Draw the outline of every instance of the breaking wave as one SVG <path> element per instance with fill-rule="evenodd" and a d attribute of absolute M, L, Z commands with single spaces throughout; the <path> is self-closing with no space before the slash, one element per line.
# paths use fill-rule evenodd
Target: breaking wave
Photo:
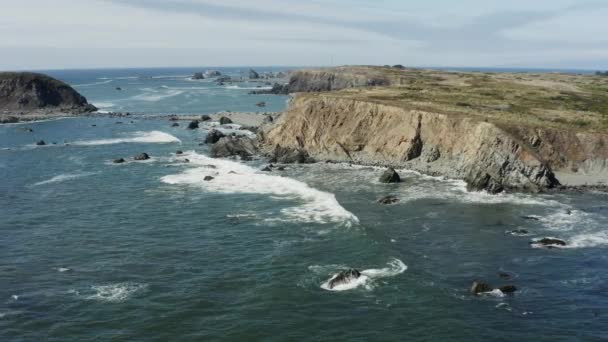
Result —
<path fill-rule="evenodd" d="M 349 282 L 344 284 L 340 284 L 331 288 L 329 286 L 330 281 L 336 276 L 334 275 L 322 284 L 321 288 L 328 291 L 346 291 L 355 289 L 361 287 L 365 288 L 367 290 L 374 290 L 374 281 L 378 279 L 392 277 L 405 272 L 409 268 L 400 260 L 395 258 L 388 262 L 388 267 L 377 269 L 369 269 L 361 271 L 361 275 L 357 278 L 353 279 Z M 309 267 L 309 269 L 313 269 L 313 267 Z"/>
<path fill-rule="evenodd" d="M 199 186 L 207 190 L 227 194 L 233 193 L 264 194 L 280 198 L 298 200 L 304 202 L 299 206 L 287 208 L 280 211 L 292 221 L 322 223 L 341 223 L 350 226 L 359 222 L 358 218 L 340 205 L 334 194 L 315 189 L 302 182 L 289 178 L 266 174 L 241 163 L 207 157 L 194 152 L 186 153 L 191 165 L 199 166 L 179 174 L 162 177 L 161 181 L 168 184 L 187 185 Z M 213 181 L 203 181 L 206 176 L 214 177 Z"/>
<path fill-rule="evenodd" d="M 104 139 L 96 140 L 80 141 L 76 141 L 72 143 L 72 145 L 87 146 L 106 145 L 126 143 L 181 143 L 181 140 L 170 134 L 159 131 L 152 131 L 148 132 L 137 132 L 133 133 L 131 137 L 120 138 Z"/>
<path fill-rule="evenodd" d="M 95 174 L 97 173 L 89 172 L 84 172 L 86 173 L 68 174 L 61 174 L 44 181 L 38 182 L 32 185 L 33 186 L 37 186 L 63 182 L 79 178 L 90 176 Z"/>

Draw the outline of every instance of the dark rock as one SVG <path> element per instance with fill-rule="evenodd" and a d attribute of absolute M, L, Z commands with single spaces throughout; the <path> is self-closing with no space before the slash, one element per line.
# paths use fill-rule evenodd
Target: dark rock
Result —
<path fill-rule="evenodd" d="M 314 163 L 315 161 L 305 150 L 301 149 L 295 149 L 282 147 L 277 145 L 271 154 L 270 158 L 270 162 L 274 163 L 289 164 L 298 163 L 303 164 Z"/>
<path fill-rule="evenodd" d="M 114 160 L 113 159 L 113 163 L 118 164 L 124 163 L 127 161 L 123 158 L 119 158 Z"/>
<path fill-rule="evenodd" d="M 535 216 L 522 216 L 523 219 L 535 221 L 540 221 L 540 218 Z"/>
<path fill-rule="evenodd" d="M 510 280 L 512 277 L 512 275 L 506 272 L 499 272 L 498 275 L 499 278 L 505 280 Z"/>
<path fill-rule="evenodd" d="M 179 123 L 176 122 L 172 124 L 171 127 L 179 127 Z"/>
<path fill-rule="evenodd" d="M 192 80 L 200 80 L 205 79 L 205 77 L 202 72 L 198 72 L 196 73 L 192 76 Z"/>
<path fill-rule="evenodd" d="M 263 121 L 263 123 L 268 124 L 268 123 L 272 123 L 274 122 L 274 118 L 270 115 L 265 115 Z"/>
<path fill-rule="evenodd" d="M 258 128 L 254 126 L 242 126 L 240 129 L 240 130 L 244 130 L 249 131 L 253 133 L 257 133 L 258 132 Z"/>
<path fill-rule="evenodd" d="M 262 167 L 261 171 L 266 172 L 270 172 L 272 171 L 271 167 L 267 166 L 263 168 Z"/>
<path fill-rule="evenodd" d="M 191 130 L 196 129 L 200 128 L 199 127 L 199 121 L 195 120 L 189 123 L 187 128 Z"/>
<path fill-rule="evenodd" d="M 397 183 L 401 182 L 401 179 L 398 173 L 391 167 L 389 167 L 381 176 L 379 180 L 382 183 Z"/>
<path fill-rule="evenodd" d="M 39 146 L 45 146 L 46 144 L 47 143 L 43 140 L 40 140 L 36 142 L 36 145 Z"/>
<path fill-rule="evenodd" d="M 252 79 L 259 79 L 260 77 L 259 75 L 255 70 L 251 69 L 249 71 L 249 78 Z"/>
<path fill-rule="evenodd" d="M 221 72 L 214 70 L 208 70 L 204 73 L 204 77 L 209 78 L 218 77 L 222 75 Z"/>
<path fill-rule="evenodd" d="M 211 129 L 213 130 L 209 131 L 205 139 L 205 143 L 208 144 L 214 144 L 218 142 L 221 138 L 225 137 L 225 135 L 220 131 L 215 129 Z"/>
<path fill-rule="evenodd" d="M 398 203 L 400 200 L 398 197 L 394 196 L 386 196 L 381 198 L 376 202 L 387 205 L 394 204 Z"/>
<path fill-rule="evenodd" d="M 500 181 L 496 179 L 487 173 L 481 172 L 477 173 L 471 173 L 465 180 L 467 183 L 467 191 L 480 191 L 485 190 L 489 193 L 496 194 L 504 191 L 504 188 Z"/>
<path fill-rule="evenodd" d="M 354 269 L 350 269 L 348 270 L 340 271 L 340 272 L 336 274 L 329 280 L 328 285 L 329 289 L 332 289 L 339 285 L 346 284 L 354 280 L 358 279 L 361 275 L 361 274 L 358 270 Z"/>
<path fill-rule="evenodd" d="M 567 245 L 568 244 L 564 241 L 559 239 L 553 238 L 544 238 L 531 242 L 532 245 L 538 245 L 543 246 L 549 248 L 559 247 L 563 247 Z"/>
<path fill-rule="evenodd" d="M 285 171 L 285 167 L 284 166 L 280 166 L 276 169 L 279 171 Z"/>
<path fill-rule="evenodd" d="M 201 117 L 201 121 L 206 122 L 206 121 L 210 121 L 213 119 L 208 115 L 202 115 Z"/>
<path fill-rule="evenodd" d="M 185 162 L 183 163 L 189 163 L 190 161 L 190 160 L 186 158 L 187 159 L 182 160 Z"/>
<path fill-rule="evenodd" d="M 231 124 L 234 122 L 231 119 L 224 116 L 222 116 L 219 121 L 221 125 Z"/>
<path fill-rule="evenodd" d="M 86 99 L 70 86 L 63 82 L 43 74 L 24 72 L 2 72 L 0 75 L 0 110 L 30 112 L 42 109 L 49 111 L 77 114 L 92 112 L 98 109 L 88 103 Z"/>
<path fill-rule="evenodd" d="M 210 181 L 214 179 L 214 177 L 210 176 L 205 176 L 204 179 L 204 181 Z"/>
<path fill-rule="evenodd" d="M 512 293 L 517 291 L 517 288 L 513 285 L 504 285 L 499 288 L 500 291 L 504 293 Z"/>
<path fill-rule="evenodd" d="M 255 106 L 260 107 L 264 107 L 266 106 L 266 102 L 262 101 L 255 104 L 257 105 Z"/>
<path fill-rule="evenodd" d="M 183 151 L 179 150 L 178 150 L 174 153 L 177 155 L 182 155 L 183 153 Z"/>
<path fill-rule="evenodd" d="M 146 153 L 142 153 L 134 157 L 134 160 L 141 161 L 150 159 L 150 156 Z"/>
<path fill-rule="evenodd" d="M 123 88 L 119 87 L 114 88 L 118 91 L 122 91 L 122 89 Z"/>
<path fill-rule="evenodd" d="M 17 117 L 13 116 L 8 116 L 10 117 L 0 117 L 0 124 L 12 123 L 16 123 L 20 121 L 21 120 Z"/>
<path fill-rule="evenodd" d="M 245 156 L 252 156 L 258 153 L 257 145 L 254 139 L 244 136 L 229 136 L 223 137 L 211 146 L 211 157 L 218 158 L 234 156 L 239 156 L 242 158 Z"/>
<path fill-rule="evenodd" d="M 489 284 L 482 282 L 474 281 L 470 289 L 470 292 L 473 294 L 478 294 L 492 291 L 493 289 Z"/>
<path fill-rule="evenodd" d="M 232 80 L 230 76 L 221 76 L 216 79 L 216 81 L 218 84 L 222 83 L 222 85 L 227 82 L 231 82 Z"/>

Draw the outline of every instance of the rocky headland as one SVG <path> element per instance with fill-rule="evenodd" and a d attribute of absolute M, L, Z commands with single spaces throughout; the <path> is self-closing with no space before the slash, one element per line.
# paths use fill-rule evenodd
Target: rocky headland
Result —
<path fill-rule="evenodd" d="M 260 139 L 267 154 L 273 156 L 277 150 L 304 154 L 319 161 L 331 161 L 407 168 L 430 174 L 466 180 L 470 190 L 486 190 L 493 193 L 505 191 L 539 191 L 566 186 L 592 186 L 608 184 L 608 81 L 599 76 L 557 74 L 463 73 L 384 67 L 343 67 L 331 69 L 298 71 L 293 73 L 287 85 L 288 93 L 296 92 L 286 113 L 273 125 L 261 130 Z"/>
<path fill-rule="evenodd" d="M 22 72 L 1 72 L 0 77 L 0 122 L 13 122 L 43 119 L 54 116 L 69 115 L 75 115 L 92 112 L 96 110 L 94 106 L 88 103 L 86 99 L 70 86 L 63 82 L 43 74 Z"/>

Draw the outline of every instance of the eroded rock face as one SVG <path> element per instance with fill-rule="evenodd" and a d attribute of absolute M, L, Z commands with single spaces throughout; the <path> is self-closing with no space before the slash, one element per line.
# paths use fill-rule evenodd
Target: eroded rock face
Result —
<path fill-rule="evenodd" d="M 321 94 L 298 94 L 291 102 L 289 109 L 275 124 L 262 133 L 265 149 L 272 155 L 281 155 L 288 151 L 298 151 L 317 160 L 326 160 L 374 165 L 390 165 L 467 181 L 470 191 L 486 190 L 492 194 L 507 190 L 537 192 L 560 185 L 550 166 L 538 152 L 525 143 L 524 139 L 514 136 L 508 131 L 491 123 L 467 117 L 460 117 L 403 108 Z M 278 157 L 275 162 L 282 162 Z"/>
<path fill-rule="evenodd" d="M 78 114 L 96 111 L 95 107 L 87 102 L 86 98 L 81 95 L 69 85 L 46 75 L 35 73 L 27 73 L 7 72 L 5 73 L 0 73 L 0 110 L 5 111 L 33 112 L 42 110 L 46 111 L 59 112 L 73 114 Z"/>
<path fill-rule="evenodd" d="M 270 161 L 273 163 L 292 164 L 296 163 L 301 164 L 308 164 L 316 162 L 304 149 L 300 149 L 296 148 L 295 149 L 289 148 L 285 148 L 277 145 L 274 150 L 270 154 Z"/>

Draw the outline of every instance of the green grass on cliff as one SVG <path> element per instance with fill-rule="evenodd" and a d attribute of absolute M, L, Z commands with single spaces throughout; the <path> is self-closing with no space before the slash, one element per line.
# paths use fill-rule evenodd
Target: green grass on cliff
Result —
<path fill-rule="evenodd" d="M 488 121 L 506 124 L 558 127 L 591 131 L 608 131 L 608 78 L 594 75 L 575 75 L 551 73 L 542 74 L 520 73 L 470 73 L 407 69 L 403 70 L 386 69 L 387 76 L 399 80 L 398 86 L 364 89 L 349 89 L 336 92 L 323 94 L 323 96 L 334 96 L 351 98 L 413 109 L 456 115 L 473 116 Z M 376 72 L 383 68 L 374 68 Z"/>

